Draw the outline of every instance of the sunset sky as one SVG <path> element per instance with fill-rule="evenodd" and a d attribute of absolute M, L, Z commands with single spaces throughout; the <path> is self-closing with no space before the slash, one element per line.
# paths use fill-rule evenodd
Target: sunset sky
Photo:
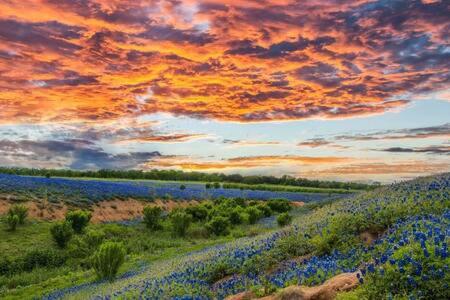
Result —
<path fill-rule="evenodd" d="M 284 175 L 323 179 L 390 182 L 422 175 L 450 171 L 450 1 L 428 0 L 295 0 L 168 0 L 164 1 L 74 0 L 4 0 L 0 2 L 0 166 L 88 169 L 110 168 L 131 169 L 172 169 L 230 173 Z"/>

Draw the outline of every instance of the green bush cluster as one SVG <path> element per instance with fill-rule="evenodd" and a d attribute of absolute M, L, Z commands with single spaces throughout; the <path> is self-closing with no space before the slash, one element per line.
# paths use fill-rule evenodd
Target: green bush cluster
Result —
<path fill-rule="evenodd" d="M 28 215 L 28 208 L 23 205 L 12 205 L 14 206 L 10 207 L 7 213 L 6 218 L 6 222 L 10 231 L 15 231 L 18 225 L 23 225 Z"/>
<path fill-rule="evenodd" d="M 78 234 L 82 233 L 85 228 L 88 224 L 92 216 L 90 212 L 79 210 L 74 210 L 76 211 L 71 211 L 66 214 L 65 218 L 68 223 L 70 223 L 74 232 Z"/>
<path fill-rule="evenodd" d="M 143 209 L 143 220 L 147 228 L 154 230 L 161 228 L 161 224 L 162 214 L 163 211 L 161 207 L 155 206 L 149 207 L 151 206 L 148 206 Z"/>

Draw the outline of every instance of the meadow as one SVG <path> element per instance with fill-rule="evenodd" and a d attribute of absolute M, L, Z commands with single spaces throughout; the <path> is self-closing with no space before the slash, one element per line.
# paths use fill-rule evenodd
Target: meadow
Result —
<path fill-rule="evenodd" d="M 63 248 L 56 245 L 51 232 L 56 222 L 28 219 L 13 231 L 8 229 L 8 215 L 1 218 L 0 251 L 5 254 L 0 261 L 0 298 L 11 299 L 221 299 L 242 293 L 249 298 L 275 295 L 281 299 L 287 295 L 290 286 L 298 286 L 297 296 L 309 287 L 318 287 L 339 275 L 346 275 L 355 282 L 351 289 L 343 291 L 329 290 L 326 299 L 449 299 L 450 261 L 448 246 L 450 239 L 450 173 L 377 188 L 371 191 L 311 202 L 297 208 L 284 199 L 255 200 L 243 197 L 210 197 L 193 205 L 167 212 L 154 208 L 143 212 L 142 219 L 108 223 L 86 223 L 84 229 L 74 234 Z M 108 278 L 99 276 L 95 262 L 105 243 L 118 243 L 123 249 L 123 260 L 114 276 Z M 137 183 L 136 187 L 145 189 L 145 184 Z M 179 191 L 190 190 L 188 184 L 183 190 L 177 185 Z M 73 181 L 81 185 L 90 181 Z M 1 191 L 10 192 L 4 184 Z"/>

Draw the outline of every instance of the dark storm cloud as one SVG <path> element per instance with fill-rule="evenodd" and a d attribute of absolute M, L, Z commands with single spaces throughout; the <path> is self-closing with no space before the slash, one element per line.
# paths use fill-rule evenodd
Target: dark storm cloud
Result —
<path fill-rule="evenodd" d="M 11 140 L 0 140 L 0 165 L 4 165 L 11 161 L 22 162 L 26 165 L 49 165 L 58 162 L 60 167 L 62 166 L 77 169 L 96 169 L 107 168 L 111 169 L 128 168 L 134 168 L 152 159 L 161 155 L 159 152 L 133 152 L 122 154 L 116 154 L 108 153 L 90 141 L 79 139 L 70 139 L 61 141 L 51 140 L 42 141 L 22 140 L 13 141 Z"/>
<path fill-rule="evenodd" d="M 10 43 L 15 43 L 48 49 L 68 55 L 68 54 L 72 54 L 76 51 L 81 49 L 82 47 L 65 39 L 73 39 L 80 38 L 83 29 L 80 27 L 70 26 L 54 21 L 42 23 L 35 23 L 21 22 L 14 20 L 0 19 L 0 40 L 6 41 Z"/>

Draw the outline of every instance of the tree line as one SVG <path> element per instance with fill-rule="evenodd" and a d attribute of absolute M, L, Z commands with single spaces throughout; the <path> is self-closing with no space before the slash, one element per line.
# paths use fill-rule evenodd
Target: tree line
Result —
<path fill-rule="evenodd" d="M 111 169 L 89 170 L 55 169 L 20 168 L 4 167 L 0 167 L 0 173 L 7 174 L 35 176 L 60 177 L 74 177 L 97 178 L 154 180 L 175 181 L 190 181 L 213 182 L 222 182 L 252 184 L 268 184 L 298 186 L 305 187 L 328 188 L 366 190 L 371 189 L 376 186 L 362 183 L 314 180 L 303 178 L 298 178 L 286 175 L 280 177 L 259 175 L 244 176 L 239 174 L 207 173 L 197 172 L 187 172 L 176 170 L 159 170 L 155 169 L 147 171 L 139 170 L 119 170 Z"/>

